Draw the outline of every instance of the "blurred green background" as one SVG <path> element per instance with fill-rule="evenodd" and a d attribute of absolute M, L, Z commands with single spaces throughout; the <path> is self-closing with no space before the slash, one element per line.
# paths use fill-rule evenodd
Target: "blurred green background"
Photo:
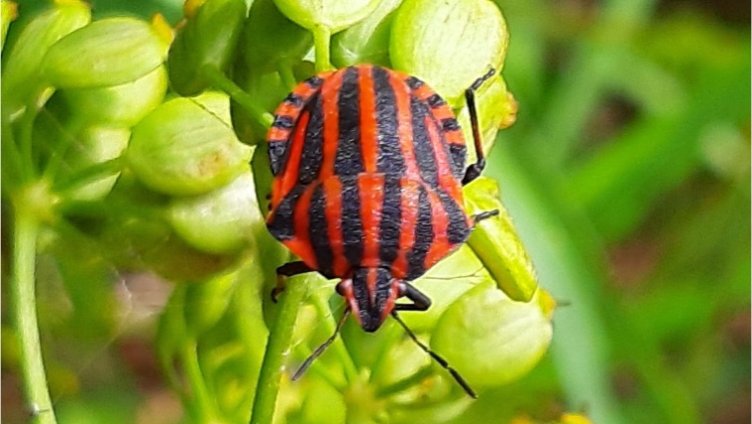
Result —
<path fill-rule="evenodd" d="M 527 377 L 478 400 L 457 422 L 498 422 L 498 417 L 518 413 L 520 418 L 553 419 L 564 411 L 584 412 L 598 423 L 750 423 L 750 3 L 741 1 L 565 0 L 499 1 L 512 35 L 504 76 L 519 103 L 518 123 L 501 133 L 486 173 L 501 181 L 503 198 L 534 260 L 541 282 L 563 304 L 554 317 L 554 344 L 542 363 Z M 123 308 L 111 323 L 55 323 L 57 303 L 53 289 L 39 294 L 43 337 L 55 346 L 48 359 L 48 371 L 59 417 L 63 422 L 168 423 L 180 420 L 180 403 L 164 385 L 149 343 L 163 293 L 161 287 L 134 284 L 120 291 Z M 174 24 L 181 15 L 182 1 L 93 0 L 95 18 L 125 12 L 147 17 L 159 10 Z M 25 422 L 26 418 L 15 376 L 6 369 L 14 354 L 4 349 L 2 387 L 3 423 Z M 46 2 L 20 1 L 21 14 L 26 16 Z M 40 279 L 45 279 L 43 256 Z M 101 325 L 109 330 L 86 329 Z"/>

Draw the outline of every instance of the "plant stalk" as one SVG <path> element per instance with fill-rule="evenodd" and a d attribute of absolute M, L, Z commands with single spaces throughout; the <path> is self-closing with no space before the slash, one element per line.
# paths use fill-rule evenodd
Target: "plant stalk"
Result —
<path fill-rule="evenodd" d="M 49 393 L 42 356 L 38 326 L 35 295 L 35 274 L 36 244 L 39 227 L 37 220 L 20 211 L 16 211 L 14 223 L 14 239 L 12 266 L 11 292 L 16 330 L 20 348 L 21 368 L 23 389 L 32 414 L 31 422 L 39 424 L 55 424 L 56 420 Z"/>
<path fill-rule="evenodd" d="M 211 66 L 204 66 L 201 74 L 211 81 L 213 87 L 222 91 L 228 95 L 236 102 L 262 126 L 268 128 L 272 125 L 273 119 L 273 115 L 266 111 L 255 103 L 252 97 L 247 94 L 244 90 L 215 67 Z"/>
<path fill-rule="evenodd" d="M 270 424 L 273 420 L 277 397 L 279 392 L 281 379 L 285 370 L 285 363 L 291 349 L 291 338 L 299 309 L 308 292 L 308 278 L 298 278 L 297 280 L 287 285 L 279 301 L 279 310 L 270 332 L 260 373 L 250 420 L 250 424 Z"/>
<path fill-rule="evenodd" d="M 333 68 L 330 58 L 331 35 L 331 30 L 327 27 L 323 25 L 318 25 L 312 31 L 314 40 L 315 56 L 315 69 L 317 73 L 329 70 Z"/>

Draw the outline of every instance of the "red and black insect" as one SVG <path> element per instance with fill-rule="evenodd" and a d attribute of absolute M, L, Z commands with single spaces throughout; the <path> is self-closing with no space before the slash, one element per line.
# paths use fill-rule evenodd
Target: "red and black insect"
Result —
<path fill-rule="evenodd" d="M 316 270 L 327 278 L 341 278 L 336 291 L 346 299 L 347 308 L 340 325 L 351 312 L 365 331 L 374 332 L 390 314 L 404 327 L 396 312 L 428 310 L 431 300 L 409 283 L 423 274 L 467 239 L 475 223 L 499 212 L 491 211 L 471 216 L 464 209 L 461 187 L 479 176 L 485 164 L 478 127 L 474 91 L 495 73 L 493 69 L 472 84 L 465 93 L 470 114 L 477 161 L 465 169 L 466 144 L 457 119 L 447 103 L 421 80 L 390 69 L 372 65 L 359 65 L 317 75 L 299 84 L 277 109 L 272 127 L 268 133 L 269 155 L 274 178 L 267 224 L 269 231 L 302 260 L 281 266 L 278 275 L 289 276 Z M 420 346 L 449 370 L 468 393 L 475 395 L 464 381 L 445 361 L 419 342 Z M 305 363 L 301 370 L 332 341 L 336 334 Z M 403 296 L 412 303 L 396 303 Z"/>

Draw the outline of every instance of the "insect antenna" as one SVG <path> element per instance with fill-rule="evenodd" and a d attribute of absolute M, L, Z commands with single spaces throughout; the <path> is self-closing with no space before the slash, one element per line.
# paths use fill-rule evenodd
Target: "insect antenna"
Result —
<path fill-rule="evenodd" d="M 323 343 L 309 356 L 295 373 L 292 377 L 293 382 L 294 381 L 300 378 L 303 374 L 309 367 L 315 359 L 319 357 L 333 342 L 336 338 L 350 313 L 350 309 L 349 308 L 345 310 L 343 315 L 338 322 L 334 333 Z"/>
<path fill-rule="evenodd" d="M 446 360 L 433 351 L 427 346 L 420 341 L 417 337 L 397 315 L 396 311 L 392 311 L 392 315 L 396 321 L 400 324 L 413 341 L 425 352 L 429 354 L 432 358 L 450 373 L 455 380 L 471 398 L 477 399 L 477 395 L 475 392 L 458 372 L 448 364 Z"/>
<path fill-rule="evenodd" d="M 480 267 L 474 272 L 468 274 L 454 275 L 447 277 L 437 277 L 426 275 L 420 277 L 420 280 L 429 280 L 446 281 L 450 281 L 460 279 L 466 279 L 474 277 L 481 277 L 481 271 L 483 271 L 484 267 Z"/>

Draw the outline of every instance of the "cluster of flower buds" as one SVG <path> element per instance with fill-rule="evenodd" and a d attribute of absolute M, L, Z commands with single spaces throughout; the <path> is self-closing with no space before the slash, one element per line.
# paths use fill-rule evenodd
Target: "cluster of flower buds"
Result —
<path fill-rule="evenodd" d="M 201 283 L 178 285 L 160 324 L 157 346 L 171 382 L 186 393 L 187 411 L 202 420 L 233 422 L 245 418 L 254 392 L 270 320 L 267 292 L 275 267 L 283 263 L 286 252 L 265 232 L 263 216 L 271 178 L 264 139 L 274 109 L 296 83 L 320 71 L 365 62 L 393 68 L 421 78 L 445 98 L 457 114 L 469 141 L 472 137 L 463 92 L 491 67 L 502 72 L 509 36 L 500 10 L 492 0 L 254 0 L 187 0 L 183 19 L 174 30 L 158 16 L 150 22 L 130 17 L 110 17 L 92 21 L 88 4 L 77 0 L 58 0 L 49 9 L 26 23 L 5 46 L 5 35 L 15 5 L 3 0 L 3 60 L 2 81 L 3 122 L 22 135 L 28 121 L 36 163 L 60 200 L 59 215 L 85 218 L 85 231 L 103 247 L 103 254 L 121 269 L 150 270 L 172 281 Z M 434 301 L 428 313 L 402 314 L 406 322 L 479 390 L 508 383 L 529 371 L 545 352 L 550 342 L 553 299 L 537 285 L 531 263 L 501 202 L 496 183 L 481 177 L 464 190 L 469 212 L 500 209 L 500 217 L 480 222 L 468 243 L 415 283 Z M 349 422 L 357 416 L 385 417 L 396 423 L 437 414 L 431 422 L 445 421 L 465 409 L 469 403 L 449 378 L 391 322 L 375 335 L 367 335 L 348 323 L 342 331 L 343 345 L 319 359 L 303 382 L 283 386 L 278 413 L 301 422 Z M 342 313 L 342 304 L 328 307 L 333 285 L 320 279 L 301 310 L 291 362 L 303 358 L 330 333 L 332 326 L 320 324 Z M 513 124 L 517 106 L 502 77 L 495 77 L 478 89 L 477 98 L 484 148 L 490 149 L 499 129 Z"/>

